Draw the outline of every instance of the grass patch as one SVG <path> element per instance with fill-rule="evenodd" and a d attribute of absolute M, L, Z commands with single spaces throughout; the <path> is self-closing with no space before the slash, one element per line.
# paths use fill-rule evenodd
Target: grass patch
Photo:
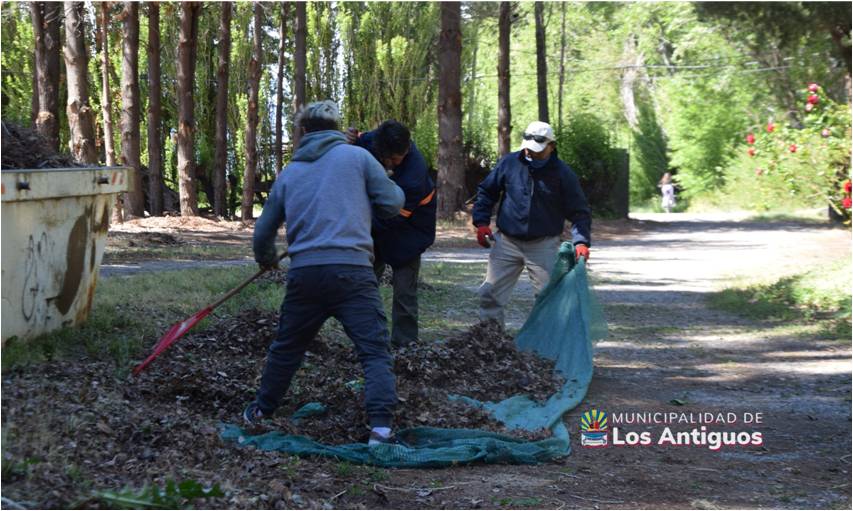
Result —
<path fill-rule="evenodd" d="M 2 370 L 68 357 L 85 355 L 97 360 L 113 360 L 119 370 L 126 370 L 131 359 L 158 340 L 170 325 L 196 312 L 255 272 L 255 266 L 242 268 L 185 270 L 181 271 L 143 273 L 126 277 L 116 277 L 99 280 L 91 312 L 86 323 L 76 328 L 66 328 L 25 341 L 10 338 L 3 347 Z M 264 310 L 278 310 L 283 293 L 282 286 L 273 282 L 262 282 L 248 287 L 213 313 L 218 316 L 234 313 L 245 308 L 258 308 Z M 212 319 L 205 319 L 196 329 L 204 328 Z"/>
<path fill-rule="evenodd" d="M 716 308 L 759 320 L 792 321 L 818 323 L 821 328 L 819 335 L 823 337 L 849 340 L 851 335 L 851 260 L 845 259 L 824 266 L 812 268 L 808 272 L 782 278 L 772 283 L 758 283 L 730 288 L 713 294 L 709 300 L 711 306 Z"/>
<path fill-rule="evenodd" d="M 825 210 L 820 210 L 819 213 L 815 210 L 802 210 L 801 212 L 789 213 L 791 212 L 767 213 L 761 213 L 751 216 L 743 221 L 748 222 L 785 223 L 798 223 L 818 226 L 823 225 L 832 225 Z M 835 224 L 841 227 L 841 224 Z"/>

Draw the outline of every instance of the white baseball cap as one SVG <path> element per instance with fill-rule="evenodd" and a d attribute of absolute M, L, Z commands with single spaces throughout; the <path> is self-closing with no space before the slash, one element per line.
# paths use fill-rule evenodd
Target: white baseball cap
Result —
<path fill-rule="evenodd" d="M 539 121 L 534 121 L 529 124 L 523 134 L 523 140 L 521 146 L 522 149 L 528 149 L 534 152 L 540 152 L 544 150 L 549 143 L 556 141 L 552 127 L 547 123 Z"/>

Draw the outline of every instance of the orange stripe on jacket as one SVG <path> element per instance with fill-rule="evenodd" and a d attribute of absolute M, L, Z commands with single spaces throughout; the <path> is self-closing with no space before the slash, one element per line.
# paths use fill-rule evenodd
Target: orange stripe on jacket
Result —
<path fill-rule="evenodd" d="M 419 202 L 418 206 L 422 206 L 427 204 L 431 202 L 435 194 L 435 190 L 433 190 L 423 199 Z M 412 217 L 413 211 L 402 209 L 400 211 L 400 215 L 406 218 Z"/>

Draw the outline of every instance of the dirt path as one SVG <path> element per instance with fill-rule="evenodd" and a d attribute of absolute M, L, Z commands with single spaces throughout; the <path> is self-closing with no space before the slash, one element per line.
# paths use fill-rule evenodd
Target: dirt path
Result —
<path fill-rule="evenodd" d="M 735 275 L 780 275 L 794 273 L 851 252 L 849 231 L 787 223 L 743 223 L 724 216 L 651 215 L 639 218 L 643 232 L 597 242 L 591 266 L 596 289 L 606 308 L 611 336 L 597 345 L 594 379 L 584 403 L 565 417 L 573 437 L 574 453 L 558 466 L 524 467 L 481 467 L 398 476 L 411 486 L 426 486 L 435 478 L 447 485 L 458 484 L 451 494 L 437 495 L 413 505 L 468 507 L 482 502 L 482 506 L 707 508 L 728 507 L 850 508 L 851 353 L 849 344 L 830 341 L 804 340 L 767 329 L 765 325 L 707 308 L 705 297 Z M 579 416 L 593 406 L 626 417 L 632 412 L 735 413 L 737 424 L 709 426 L 715 430 L 762 432 L 763 446 L 724 447 L 716 452 L 705 447 L 656 446 L 584 448 L 579 443 Z M 649 432 L 656 441 L 666 424 L 621 425 L 622 431 Z M 762 414 L 762 424 L 743 424 L 744 413 Z M 519 285 L 514 300 L 529 300 L 529 289 Z M 672 431 L 688 431 L 702 424 L 674 424 Z M 403 494 L 391 504 L 404 506 Z"/>
<path fill-rule="evenodd" d="M 584 402 L 564 418 L 572 436 L 572 454 L 559 462 L 537 466 L 478 466 L 436 470 L 377 470 L 341 465 L 333 461 L 302 460 L 223 445 L 212 426 L 202 439 L 187 440 L 222 455 L 233 473 L 201 464 L 180 469 L 204 480 L 272 482 L 267 493 L 255 495 L 257 486 L 229 488 L 240 496 L 231 503 L 235 507 L 393 508 L 850 508 L 851 457 L 851 352 L 849 343 L 800 338 L 781 329 L 707 308 L 706 297 L 738 275 L 782 276 L 850 253 L 850 231 L 792 223 L 746 223 L 729 216 L 648 215 L 616 229 L 607 224 L 594 248 L 590 274 L 608 317 L 610 336 L 597 345 L 594 379 Z M 738 420 L 734 425 L 709 425 L 710 430 L 762 432 L 763 446 L 726 446 L 716 451 L 703 447 L 654 446 L 587 448 L 580 446 L 579 416 L 592 407 L 609 412 L 612 426 L 658 438 L 666 424 L 614 424 L 618 416 L 626 420 L 632 413 L 671 412 L 696 415 L 706 412 L 734 413 Z M 447 262 L 483 264 L 488 251 L 466 247 L 437 249 L 424 256 L 428 264 Z M 514 291 L 511 320 L 518 323 L 532 302 L 532 288 L 523 281 Z M 153 424 L 153 445 L 192 427 Z M 147 452 L 130 452 L 141 471 L 154 461 Z M 762 414 L 762 423 L 745 425 L 742 421 L 745 414 Z M 688 431 L 703 424 L 671 424 L 672 431 Z M 148 445 L 144 430 L 141 439 L 131 436 L 127 446 Z M 110 439 L 110 420 L 96 425 Z M 14 386 L 12 380 L 4 381 L 4 399 Z M 165 269 L 144 263 L 141 270 Z M 226 264 L 253 264 L 243 260 Z M 98 485 L 118 484 L 97 480 Z M 117 444 L 109 452 L 121 452 Z"/>

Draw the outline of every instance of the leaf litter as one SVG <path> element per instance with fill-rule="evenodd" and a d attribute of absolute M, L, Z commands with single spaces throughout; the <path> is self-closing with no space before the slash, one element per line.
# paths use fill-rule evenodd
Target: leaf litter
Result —
<path fill-rule="evenodd" d="M 86 359 L 47 362 L 37 368 L 16 368 L 3 374 L 2 422 L 4 434 L 3 465 L 4 494 L 30 496 L 40 507 L 67 507 L 80 497 L 82 479 L 95 488 L 122 488 L 192 478 L 206 485 L 220 484 L 227 496 L 207 500 L 204 506 L 246 508 L 269 507 L 319 507 L 321 503 L 299 495 L 299 488 L 316 488 L 322 495 L 328 485 L 329 497 L 339 490 L 316 469 L 333 462 L 321 459 L 308 467 L 285 454 L 263 452 L 223 442 L 218 435 L 221 423 L 239 423 L 242 409 L 252 400 L 259 383 L 267 347 L 277 332 L 277 315 L 271 311 L 247 310 L 222 318 L 203 331 L 192 332 L 157 359 L 137 378 L 118 373 L 113 363 Z M 395 417 L 395 428 L 422 426 L 483 429 L 529 439 L 548 437 L 548 431 L 528 432 L 508 431 L 483 411 L 447 398 L 449 394 L 461 394 L 481 400 L 497 401 L 521 393 L 541 401 L 559 389 L 563 380 L 553 374 L 553 362 L 516 350 L 513 339 L 495 323 L 481 323 L 439 342 L 413 344 L 393 351 L 399 401 Z M 279 411 L 265 423 L 264 429 L 304 435 L 321 442 L 335 444 L 366 441 L 369 430 L 363 403 L 363 374 L 348 338 L 340 334 L 324 334 L 314 339 Z M 327 409 L 325 414 L 292 422 L 289 417 L 304 404 L 320 400 Z M 282 469 L 300 475 L 300 480 L 281 487 L 280 495 L 270 495 L 270 482 L 280 479 Z M 284 272 L 271 272 L 264 279 L 281 281 Z M 100 501 L 85 502 L 87 508 L 107 505 Z"/>

